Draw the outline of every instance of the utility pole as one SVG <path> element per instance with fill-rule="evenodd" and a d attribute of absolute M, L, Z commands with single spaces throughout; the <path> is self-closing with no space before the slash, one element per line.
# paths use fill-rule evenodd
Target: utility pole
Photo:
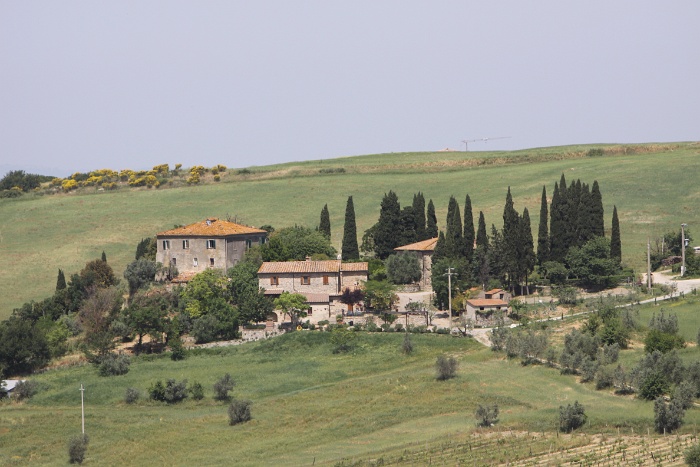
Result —
<path fill-rule="evenodd" d="M 445 271 L 448 271 L 444 274 L 448 276 L 448 307 L 449 315 L 448 328 L 451 333 L 452 319 L 452 313 L 451 306 L 452 298 L 451 277 L 457 274 L 453 272 L 454 268 L 450 267 Z"/>
<path fill-rule="evenodd" d="M 84 436 L 85 432 L 84 411 L 84 392 L 85 390 L 82 383 L 81 384 L 80 390 L 81 392 L 81 401 L 82 429 L 82 433 Z"/>
<path fill-rule="evenodd" d="M 647 249 L 647 283 L 648 291 L 650 291 L 652 287 L 651 273 L 650 260 L 650 241 L 648 236 Z"/>
<path fill-rule="evenodd" d="M 682 232 L 682 243 L 681 241 L 682 256 L 681 277 L 683 277 L 685 272 L 686 267 L 685 266 L 685 251 L 686 247 L 685 242 L 685 237 L 684 230 L 686 226 L 687 228 L 687 224 L 683 223 L 681 224 Z"/>

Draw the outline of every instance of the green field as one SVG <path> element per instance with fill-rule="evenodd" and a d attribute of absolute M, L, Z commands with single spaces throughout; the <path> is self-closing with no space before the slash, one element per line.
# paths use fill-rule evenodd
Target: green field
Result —
<path fill-rule="evenodd" d="M 610 458 L 609 448 L 623 455 L 618 445 L 624 437 L 653 432 L 653 403 L 615 395 L 576 382 L 576 378 L 542 366 L 523 366 L 468 339 L 436 335 L 412 335 L 415 353 L 407 357 L 400 352 L 402 333 L 359 334 L 357 350 L 349 354 L 333 354 L 328 333 L 298 332 L 261 342 L 197 352 L 181 362 L 172 362 L 167 355 L 136 357 L 127 376 L 100 378 L 91 365 L 51 370 L 34 377 L 42 389 L 30 402 L 0 405 L 0 465 L 65 464 L 67 438 L 80 432 L 80 383 L 86 387 L 86 432 L 91 436 L 86 465 L 132 465 L 143 464 L 194 465 L 375 465 L 378 459 L 409 465 L 423 465 L 434 459 L 437 465 L 459 461 L 489 465 L 530 458 L 571 459 L 595 454 L 600 459 Z M 169 378 L 201 382 L 205 388 L 205 400 L 169 405 L 143 400 L 132 406 L 122 402 L 127 386 L 145 391 L 155 380 Z M 237 382 L 233 396 L 253 400 L 253 421 L 229 427 L 226 412 L 227 404 L 213 401 L 212 383 L 228 371 Z M 589 421 L 576 436 L 557 436 L 558 407 L 577 400 L 585 406 Z M 639 438 L 629 452 L 649 460 L 649 450 L 664 449 L 669 460 L 691 441 L 684 437 Z M 435 379 L 434 358 L 443 352 L 456 357 L 460 364 L 457 378 L 442 382 Z M 499 404 L 500 422 L 493 429 L 476 429 L 474 414 L 477 404 Z M 691 434 L 700 419 L 700 410 L 689 410 L 681 433 Z"/>
<path fill-rule="evenodd" d="M 217 184 L 154 189 L 126 189 L 109 192 L 88 191 L 50 196 L 29 196 L 16 200 L 0 199 L 0 256 L 5 264 L 0 270 L 0 318 L 6 318 L 14 308 L 31 300 L 40 300 L 52 294 L 58 269 L 63 269 L 67 275 L 78 272 L 87 261 L 99 257 L 103 249 L 118 275 L 132 259 L 137 241 L 178 224 L 187 224 L 210 216 L 235 217 L 241 222 L 256 226 L 270 224 L 278 228 L 296 224 L 317 226 L 322 205 L 328 204 L 331 217 L 333 244 L 339 248 L 347 196 L 353 195 L 359 236 L 377 220 L 383 194 L 393 189 L 403 204 L 411 203 L 413 193 L 421 191 L 436 204 L 439 224 L 443 228 L 449 196 L 454 194 L 462 208 L 466 193 L 470 195 L 475 213 L 484 211 L 487 224 L 501 225 L 506 189 L 511 186 L 516 210 L 528 208 L 536 237 L 542 186 L 546 185 L 549 196 L 563 172 L 569 182 L 578 178 L 589 183 L 598 180 L 604 200 L 606 227 L 609 231 L 613 204 L 619 208 L 624 262 L 638 269 L 644 265 L 646 238 L 688 223 L 691 233 L 699 221 L 697 175 L 700 171 L 700 143 L 679 143 L 659 145 L 609 146 L 576 146 L 505 152 L 474 153 L 455 152 L 382 154 L 250 168 L 252 174 L 238 175 L 234 169 Z M 605 148 L 605 155 L 598 157 L 587 157 L 590 148 Z M 321 174 L 319 169 L 345 169 L 343 173 Z"/>

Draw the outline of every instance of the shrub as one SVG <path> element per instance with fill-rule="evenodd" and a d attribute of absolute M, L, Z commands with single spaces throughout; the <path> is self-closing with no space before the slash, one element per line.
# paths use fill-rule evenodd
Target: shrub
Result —
<path fill-rule="evenodd" d="M 585 413 L 584 407 L 576 401 L 575 401 L 574 405 L 568 404 L 566 407 L 560 406 L 559 411 L 559 428 L 561 432 L 569 433 L 585 424 L 587 420 Z"/>
<path fill-rule="evenodd" d="M 692 446 L 685 451 L 684 454 L 685 463 L 690 467 L 700 467 L 700 444 L 695 444 L 697 445 Z"/>
<path fill-rule="evenodd" d="M 655 401 L 654 406 L 654 425 L 655 429 L 658 433 L 663 434 L 674 431 L 682 425 L 685 411 L 678 401 L 671 401 L 671 403 L 667 403 L 662 397 L 658 397 Z"/>
<path fill-rule="evenodd" d="M 169 344 L 171 349 L 171 353 L 170 357 L 172 361 L 177 361 L 185 359 L 186 353 L 184 346 L 180 337 L 175 337 L 170 340 Z"/>
<path fill-rule="evenodd" d="M 645 345 L 645 351 L 648 353 L 659 351 L 665 353 L 677 348 L 682 348 L 685 346 L 685 342 L 682 336 L 661 331 L 657 329 L 650 329 L 644 341 Z"/>
<path fill-rule="evenodd" d="M 332 330 L 330 339 L 333 346 L 333 353 L 348 352 L 354 348 L 355 344 L 355 340 L 357 336 L 353 331 L 347 328 L 343 327 L 339 327 Z"/>
<path fill-rule="evenodd" d="M 30 398 L 35 395 L 38 391 L 38 383 L 34 381 L 29 380 L 25 380 L 20 382 L 16 385 L 12 394 L 15 399 L 19 401 L 26 400 Z"/>
<path fill-rule="evenodd" d="M 130 358 L 128 355 L 122 354 L 109 353 L 100 359 L 98 370 L 100 376 L 105 376 L 123 375 L 129 372 Z"/>
<path fill-rule="evenodd" d="M 437 356 L 436 365 L 436 369 L 437 373 L 436 378 L 441 381 L 450 379 L 455 377 L 457 371 L 458 365 L 456 359 L 453 357 L 448 357 L 444 355 Z"/>
<path fill-rule="evenodd" d="M 604 345 L 602 349 L 602 355 L 599 359 L 602 364 L 610 364 L 618 362 L 620 348 L 619 344 L 615 343 L 611 345 Z"/>
<path fill-rule="evenodd" d="M 84 460 L 89 440 L 88 436 L 84 434 L 80 434 L 82 435 L 75 436 L 70 439 L 68 445 L 69 462 L 72 464 L 76 463 L 81 465 Z"/>
<path fill-rule="evenodd" d="M 414 348 L 409 334 L 407 333 L 406 332 L 402 345 L 402 351 L 405 355 L 409 355 L 413 353 Z"/>
<path fill-rule="evenodd" d="M 229 425 L 234 425 L 245 422 L 249 421 L 251 419 L 251 415 L 250 408 L 252 404 L 251 401 L 245 400 L 238 400 L 234 399 L 229 406 L 228 410 L 229 420 Z"/>
<path fill-rule="evenodd" d="M 194 336 L 197 343 L 207 343 L 215 340 L 221 328 L 221 323 L 214 317 L 209 315 L 205 315 L 195 320 L 192 326 L 191 334 Z"/>
<path fill-rule="evenodd" d="M 150 386 L 148 391 L 150 399 L 156 401 L 165 401 L 165 388 L 161 380 L 157 380 L 154 384 Z"/>
<path fill-rule="evenodd" d="M 140 398 L 140 391 L 137 389 L 132 387 L 128 387 L 125 392 L 125 397 L 124 399 L 127 404 L 132 404 L 137 402 Z"/>
<path fill-rule="evenodd" d="M 596 374 L 595 381 L 596 389 L 600 390 L 612 387 L 614 380 L 614 372 L 610 368 L 604 367 L 600 367 Z"/>
<path fill-rule="evenodd" d="M 477 420 L 477 426 L 482 427 L 489 427 L 494 425 L 498 420 L 499 408 L 497 404 L 491 407 L 487 406 L 482 406 L 480 403 L 475 413 Z"/>
<path fill-rule="evenodd" d="M 215 395 L 214 398 L 218 401 L 226 401 L 230 399 L 229 392 L 235 386 L 235 382 L 229 373 L 227 373 L 222 377 L 215 383 L 213 387 Z"/>
<path fill-rule="evenodd" d="M 187 386 L 187 379 L 180 382 L 173 379 L 168 379 L 165 386 L 164 395 L 165 401 L 169 403 L 174 403 L 179 402 L 183 400 L 188 397 Z"/>
<path fill-rule="evenodd" d="M 191 395 L 194 400 L 202 400 L 204 397 L 204 392 L 203 387 L 200 383 L 196 382 L 194 382 L 189 389 L 189 391 Z"/>
<path fill-rule="evenodd" d="M 581 381 L 583 383 L 593 381 L 598 370 L 599 366 L 598 362 L 586 358 L 583 362 L 581 366 L 581 376 L 582 374 Z"/>
<path fill-rule="evenodd" d="M 652 400 L 656 399 L 668 391 L 669 387 L 668 381 L 664 375 L 660 373 L 651 373 L 643 379 L 639 387 L 639 397 L 648 400 Z"/>
<path fill-rule="evenodd" d="M 675 401 L 685 410 L 689 409 L 693 405 L 693 401 L 695 393 L 694 387 L 692 383 L 688 381 L 682 381 L 675 389 L 672 396 L 672 400 Z"/>

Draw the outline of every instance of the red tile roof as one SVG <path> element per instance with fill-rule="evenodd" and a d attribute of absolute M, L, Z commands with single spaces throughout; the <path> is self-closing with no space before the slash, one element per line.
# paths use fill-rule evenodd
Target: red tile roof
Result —
<path fill-rule="evenodd" d="M 430 239 L 403 246 L 395 248 L 395 250 L 404 251 L 434 251 L 438 238 L 436 237 Z"/>
<path fill-rule="evenodd" d="M 174 236 L 179 236 L 195 237 L 199 236 L 214 237 L 222 237 L 241 234 L 266 234 L 266 231 L 215 218 L 210 218 L 203 221 L 181 227 L 158 233 L 157 237 Z"/>
<path fill-rule="evenodd" d="M 508 303 L 500 299 L 470 299 L 472 300 L 467 300 L 467 304 L 476 307 L 490 307 L 503 306 L 507 307 Z"/>
<path fill-rule="evenodd" d="M 496 288 L 489 291 L 485 292 L 485 294 L 489 294 L 493 295 L 494 294 L 498 294 L 502 292 L 506 292 L 504 290 L 499 288 Z"/>
<path fill-rule="evenodd" d="M 336 260 L 325 260 L 323 261 L 300 261 L 278 262 L 264 262 L 258 270 L 258 274 L 272 274 L 295 273 L 338 273 L 339 262 Z M 341 263 L 341 272 L 368 272 L 368 262 L 358 262 L 356 263 Z"/>

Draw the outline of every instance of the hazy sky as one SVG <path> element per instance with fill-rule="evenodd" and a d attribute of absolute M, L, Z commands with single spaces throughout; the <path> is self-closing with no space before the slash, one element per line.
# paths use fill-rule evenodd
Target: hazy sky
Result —
<path fill-rule="evenodd" d="M 62 1 L 0 0 L 0 171 L 19 169 L 62 176 L 100 168 L 148 168 L 161 163 L 236 167 L 374 153 L 465 148 L 462 139 L 510 138 L 470 143 L 469 150 L 514 149 L 577 143 L 680 141 L 700 140 L 700 1 L 676 1 L 407 1 L 248 1 Z"/>

